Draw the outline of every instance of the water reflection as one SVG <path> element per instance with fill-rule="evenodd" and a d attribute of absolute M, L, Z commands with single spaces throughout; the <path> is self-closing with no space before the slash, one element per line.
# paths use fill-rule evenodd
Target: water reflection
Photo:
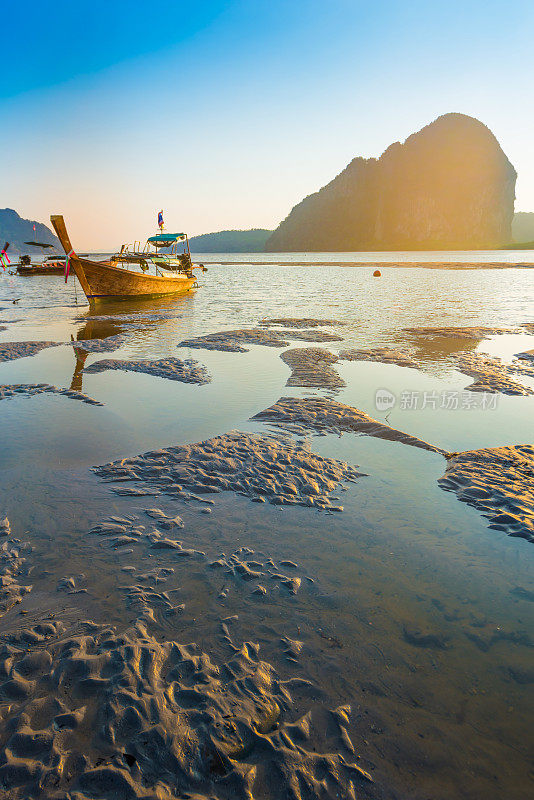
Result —
<path fill-rule="evenodd" d="M 483 339 L 442 336 L 428 336 L 405 332 L 395 334 L 395 341 L 403 346 L 407 346 L 416 360 L 426 364 L 434 364 L 438 365 L 450 363 L 457 355 L 472 351 L 476 351 Z"/>
<path fill-rule="evenodd" d="M 110 300 L 93 307 L 89 307 L 86 313 L 77 319 L 95 322 L 115 322 L 116 324 L 134 321 L 157 321 L 181 316 L 183 312 L 194 300 L 194 295 L 185 295 L 177 297 L 147 298 L 120 300 Z"/>
<path fill-rule="evenodd" d="M 83 391 L 82 384 L 84 366 L 88 356 L 89 352 L 82 347 L 73 346 L 73 348 L 75 359 L 75 366 L 69 389 L 81 392 Z M 73 342 L 75 341 L 73 337 L 71 337 Z"/>
<path fill-rule="evenodd" d="M 88 316 L 87 321 L 78 331 L 76 335 L 76 340 L 80 341 L 96 339 L 104 339 L 117 334 L 123 330 L 123 327 L 111 320 L 104 320 L 97 318 L 92 318 Z M 73 342 L 75 338 L 71 336 Z"/>

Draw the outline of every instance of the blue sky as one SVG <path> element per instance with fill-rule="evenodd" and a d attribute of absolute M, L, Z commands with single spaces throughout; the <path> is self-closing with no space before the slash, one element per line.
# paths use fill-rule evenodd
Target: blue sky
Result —
<path fill-rule="evenodd" d="M 302 197 L 328 182 L 354 155 L 379 156 L 391 142 L 401 140 L 444 112 L 458 111 L 476 116 L 491 128 L 519 173 L 516 208 L 534 211 L 534 180 L 531 35 L 534 21 L 534 5 L 530 0 L 451 2 L 324 0 L 199 2 L 29 1 L 5 4 L 2 70 L 0 74 L 0 147 L 3 157 L 0 206 L 15 207 L 22 215 L 47 221 L 50 213 L 64 212 L 77 248 L 113 248 L 123 241 L 146 237 L 153 229 L 156 210 L 164 207 L 168 226 L 198 233 L 226 228 L 274 227 Z"/>

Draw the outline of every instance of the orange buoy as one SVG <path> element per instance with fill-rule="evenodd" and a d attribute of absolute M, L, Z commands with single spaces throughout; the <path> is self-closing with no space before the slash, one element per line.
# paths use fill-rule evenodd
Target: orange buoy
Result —
<path fill-rule="evenodd" d="M 373 276 L 376 277 L 381 277 L 381 273 L 378 269 L 374 271 Z"/>

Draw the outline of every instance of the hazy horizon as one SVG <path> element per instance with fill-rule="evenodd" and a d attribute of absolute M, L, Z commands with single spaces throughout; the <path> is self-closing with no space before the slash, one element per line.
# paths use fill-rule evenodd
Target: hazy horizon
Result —
<path fill-rule="evenodd" d="M 534 20 L 534 7 L 528 2 L 438 2 L 429 7 L 424 3 L 376 2 L 371 9 L 365 3 L 336 0 L 327 7 L 313 0 L 291 4 L 258 2 L 160 3 L 153 12 L 140 2 L 55 3 L 53 13 L 33 0 L 23 6 L 6 8 L 7 30 L 0 92 L 3 110 L 0 142 L 5 155 L 0 206 L 14 208 L 21 216 L 49 223 L 50 213 L 64 213 L 74 245 L 81 250 L 112 250 L 123 241 L 146 238 L 154 229 L 157 210 L 164 208 L 167 228 L 185 229 L 191 236 L 222 230 L 276 227 L 298 201 L 330 181 L 354 156 L 377 157 L 394 141 L 401 141 L 442 114 L 454 111 L 474 116 L 491 129 L 518 173 L 516 211 L 534 211 L 534 159 L 531 146 L 534 115 L 528 104 L 530 75 L 525 68 L 530 55 L 530 25 Z"/>

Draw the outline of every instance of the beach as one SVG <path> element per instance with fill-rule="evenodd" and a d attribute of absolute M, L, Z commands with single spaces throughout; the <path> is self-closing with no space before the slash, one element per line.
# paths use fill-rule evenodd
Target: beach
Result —
<path fill-rule="evenodd" d="M 447 800 L 452 797 L 523 800 L 532 777 L 528 749 L 532 712 L 534 500 L 533 493 L 534 334 L 532 253 L 489 253 L 475 254 L 381 254 L 362 262 L 360 254 L 214 255 L 201 258 L 209 267 L 197 291 L 182 298 L 104 303 L 90 309 L 73 278 L 0 276 L 0 410 L 2 414 L 0 517 L 2 576 L 0 603 L 0 797 L 95 798 L 392 798 Z"/>

